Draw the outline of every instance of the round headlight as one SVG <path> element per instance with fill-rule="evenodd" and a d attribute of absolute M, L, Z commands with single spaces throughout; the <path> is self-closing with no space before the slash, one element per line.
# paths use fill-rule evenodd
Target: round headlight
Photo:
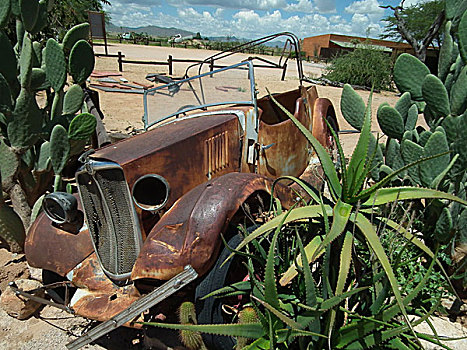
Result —
<path fill-rule="evenodd" d="M 155 211 L 159 210 L 165 206 L 168 200 L 170 189 L 168 182 L 164 177 L 156 174 L 150 174 L 140 177 L 134 184 L 132 190 L 132 196 L 135 203 L 141 209 L 149 211 Z"/>
<path fill-rule="evenodd" d="M 77 199 L 72 195 L 68 193 L 64 192 L 53 192 L 45 196 L 42 205 L 43 209 L 50 220 L 58 224 L 71 223 L 75 221 L 77 217 L 78 213 L 77 204 Z"/>

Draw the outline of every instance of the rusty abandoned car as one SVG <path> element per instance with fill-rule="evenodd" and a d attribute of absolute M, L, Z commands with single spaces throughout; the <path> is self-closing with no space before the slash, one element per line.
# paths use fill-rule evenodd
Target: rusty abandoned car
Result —
<path fill-rule="evenodd" d="M 224 245 L 221 235 L 234 246 L 233 237 L 239 237 L 238 225 L 251 226 L 259 207 L 270 201 L 270 192 L 274 180 L 285 175 L 295 176 L 318 185 L 312 147 L 294 124 L 269 96 L 257 98 L 254 73 L 254 59 L 213 70 L 206 68 L 213 59 L 188 67 L 184 78 L 147 90 L 144 95 L 145 113 L 145 132 L 84 154 L 80 158 L 82 165 L 76 173 L 77 195 L 49 193 L 43 203 L 44 212 L 40 214 L 30 229 L 25 246 L 26 259 L 30 265 L 43 270 L 44 282 L 51 291 L 55 287 L 66 289 L 64 293 L 51 293 L 56 301 L 39 299 L 81 316 L 104 322 L 67 345 L 71 349 L 77 349 L 120 325 L 140 327 L 137 321 L 150 319 L 151 315 L 169 312 L 168 305 L 185 300 L 193 300 L 219 288 L 233 276 L 226 278 L 228 266 L 220 267 Z M 334 141 L 328 126 L 337 127 L 335 113 L 330 100 L 318 97 L 315 86 L 306 87 L 301 60 L 296 60 L 300 85 L 297 89 L 274 95 L 277 100 L 310 130 L 323 145 L 331 149 Z M 297 200 L 297 193 L 282 180 L 273 193 L 287 209 Z M 203 323 L 218 322 L 219 305 L 205 301 L 197 321 Z M 298 39 L 290 33 L 281 33 L 292 52 L 297 56 L 300 51 Z M 280 37 L 274 35 L 247 44 L 253 46 Z M 216 96 L 224 96 L 225 100 L 219 101 Z M 155 312 L 142 314 L 149 309 Z"/>

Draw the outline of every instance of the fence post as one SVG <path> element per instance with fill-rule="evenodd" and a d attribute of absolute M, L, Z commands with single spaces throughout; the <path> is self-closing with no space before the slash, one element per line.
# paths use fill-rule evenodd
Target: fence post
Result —
<path fill-rule="evenodd" d="M 173 59 L 172 55 L 169 55 L 168 57 L 168 61 L 169 73 L 167 73 L 171 76 L 173 73 Z"/>
<path fill-rule="evenodd" d="M 120 51 L 118 51 L 118 59 L 119 71 L 122 72 L 123 72 L 123 65 L 122 52 Z"/>
<path fill-rule="evenodd" d="M 212 57 L 210 60 L 210 66 L 209 64 L 210 68 L 211 73 L 212 72 L 214 69 L 214 61 Z M 210 76 L 211 78 L 213 77 L 212 73 Z"/>
<path fill-rule="evenodd" d="M 286 72 L 287 66 L 286 62 L 283 67 L 283 71 L 281 81 L 284 81 L 285 79 Z"/>

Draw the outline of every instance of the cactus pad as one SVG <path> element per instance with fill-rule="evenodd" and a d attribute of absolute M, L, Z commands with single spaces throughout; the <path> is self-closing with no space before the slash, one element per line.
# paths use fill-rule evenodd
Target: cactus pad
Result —
<path fill-rule="evenodd" d="M 397 102 L 396 103 L 394 108 L 397 110 L 402 117 L 404 121 L 405 122 L 407 118 L 407 113 L 412 104 L 410 92 L 404 92 Z"/>
<path fill-rule="evenodd" d="M 420 176 L 422 183 L 426 186 L 430 186 L 433 180 L 444 170 L 448 167 L 450 160 L 449 154 L 448 154 L 423 162 L 420 167 Z M 423 148 L 423 157 L 428 157 L 440 154 L 440 153 L 447 152 L 449 148 L 447 141 L 446 136 L 443 132 L 439 131 L 435 131 L 430 137 Z"/>
<path fill-rule="evenodd" d="M 70 124 L 68 133 L 70 139 L 79 140 L 86 140 L 94 133 L 96 126 L 97 122 L 95 116 L 89 113 L 81 113 L 72 120 Z"/>
<path fill-rule="evenodd" d="M 24 244 L 25 238 L 25 232 L 23 224 L 21 220 L 17 214 L 11 208 L 1 201 L 0 204 L 0 236 L 9 246 L 11 251 L 19 253 L 22 252 Z"/>
<path fill-rule="evenodd" d="M 11 86 L 16 82 L 17 84 L 17 78 L 16 78 L 18 74 L 17 69 L 17 65 L 16 56 L 12 46 L 8 38 L 4 32 L 0 30 L 0 51 L 2 55 L 0 62 L 0 72 L 5 78 Z"/>
<path fill-rule="evenodd" d="M 403 53 L 397 58 L 394 68 L 394 80 L 398 89 L 402 92 L 406 92 L 407 91 L 411 93 L 412 99 L 417 100 L 422 99 L 422 93 L 421 84 L 426 76 L 430 73 L 429 69 L 417 58 L 407 53 Z"/>
<path fill-rule="evenodd" d="M 423 147 L 409 140 L 403 140 L 401 147 L 401 153 L 403 158 L 406 165 L 416 161 L 423 157 Z M 414 165 L 408 169 L 408 173 L 414 182 L 418 184 L 421 184 L 419 172 L 419 165 Z"/>
<path fill-rule="evenodd" d="M 69 60 L 69 71 L 72 76 L 75 83 L 80 84 L 84 82 L 89 76 L 92 72 L 94 68 L 95 60 L 93 50 L 87 41 L 83 40 L 79 40 L 73 47 L 70 53 Z"/>
<path fill-rule="evenodd" d="M 9 19 L 10 14 L 11 6 L 10 0 L 3 0 L 1 1 L 0 2 L 0 29 L 4 28 L 7 24 Z"/>
<path fill-rule="evenodd" d="M 462 57 L 463 61 L 467 64 L 467 11 L 465 11 L 463 15 L 459 24 L 458 30 L 459 46 L 459 51 Z"/>
<path fill-rule="evenodd" d="M 450 114 L 450 107 L 448 94 L 446 89 L 444 85 L 440 79 L 432 74 L 428 74 L 425 78 L 422 85 L 422 90 L 423 98 L 432 112 L 433 110 L 435 117 L 446 116 Z"/>
<path fill-rule="evenodd" d="M 341 110 L 343 115 L 345 119 L 351 126 L 360 131 L 363 125 L 364 116 L 366 107 L 364 102 L 362 98 L 358 94 L 349 84 L 345 84 L 342 92 L 341 103 Z"/>
<path fill-rule="evenodd" d="M 407 118 L 405 124 L 405 130 L 412 131 L 410 130 L 414 130 L 415 127 L 418 120 L 418 109 L 416 105 L 412 105 L 409 110 L 407 114 Z"/>
<path fill-rule="evenodd" d="M 46 141 L 41 145 L 38 159 L 36 165 L 36 171 L 39 172 L 50 170 L 51 163 L 50 154 L 50 141 Z"/>
<path fill-rule="evenodd" d="M 80 86 L 75 84 L 70 87 L 66 93 L 64 97 L 63 108 L 63 114 L 75 114 L 82 106 L 84 99 L 84 93 L 81 87 Z"/>
<path fill-rule="evenodd" d="M 35 91 L 45 89 L 47 88 L 46 79 L 46 75 L 45 71 L 40 68 L 34 68 L 32 69 L 31 80 L 31 86 L 30 84 L 31 89 Z"/>
<path fill-rule="evenodd" d="M 52 165 L 53 170 L 55 175 L 60 175 L 68 160 L 70 150 L 70 146 L 66 129 L 60 125 L 56 125 L 53 129 L 51 134 L 50 141 L 50 154 Z"/>
<path fill-rule="evenodd" d="M 396 109 L 392 107 L 388 106 L 382 106 L 378 111 L 377 115 L 377 119 L 382 131 L 388 136 L 392 138 L 401 139 L 403 135 L 404 131 L 404 123 L 402 117 Z"/>
<path fill-rule="evenodd" d="M 10 88 L 7 81 L 6 80 L 2 74 L 0 72 L 0 106 L 6 106 L 10 108 L 12 107 L 11 94 Z"/>
<path fill-rule="evenodd" d="M 60 45 L 53 39 L 49 39 L 47 42 L 45 52 L 45 65 L 47 78 L 55 92 L 56 92 L 62 89 L 65 83 L 66 79 L 66 65 L 65 56 L 63 51 Z"/>
<path fill-rule="evenodd" d="M 39 1 L 38 13 L 36 21 L 34 26 L 29 32 L 33 35 L 34 35 L 38 33 L 47 25 L 47 14 L 48 16 L 47 9 L 47 0 L 43 0 Z"/>
<path fill-rule="evenodd" d="M 448 21 L 445 26 L 444 37 L 443 43 L 439 53 L 438 70 L 438 75 L 441 80 L 445 81 L 446 77 L 449 72 L 451 64 L 453 49 L 453 41 L 452 37 L 450 33 L 451 27 L 451 23 L 452 22 Z"/>
<path fill-rule="evenodd" d="M 29 37 L 29 35 L 25 34 L 22 47 L 20 59 L 19 64 L 20 64 L 21 84 L 22 88 L 29 88 L 30 84 L 32 71 L 33 61 L 33 50 L 32 43 Z"/>
<path fill-rule="evenodd" d="M 38 15 L 39 9 L 39 4 L 38 0 L 19 0 L 22 21 L 24 25 L 25 30 L 29 32 L 31 32 L 35 26 Z"/>
<path fill-rule="evenodd" d="M 64 50 L 70 51 L 78 40 L 87 40 L 89 37 L 89 27 L 90 27 L 88 23 L 83 23 L 73 27 L 68 31 L 63 40 L 63 46 Z"/>
<path fill-rule="evenodd" d="M 400 146 L 398 142 L 394 139 L 390 139 L 388 145 L 387 144 L 386 157 L 386 163 L 391 169 L 396 170 L 400 169 L 401 168 L 405 165 L 400 151 Z"/>
<path fill-rule="evenodd" d="M 0 176 L 3 181 L 7 181 L 9 182 L 13 181 L 13 178 L 15 174 L 16 170 L 19 166 L 19 161 L 15 154 L 12 152 L 11 148 L 6 145 L 3 141 L 0 141 Z"/>
<path fill-rule="evenodd" d="M 449 242 L 452 236 L 453 232 L 452 233 L 453 225 L 452 218 L 449 209 L 445 207 L 442 211 L 436 223 L 434 232 L 434 236 L 435 240 L 442 244 L 445 244 Z"/>
<path fill-rule="evenodd" d="M 465 66 L 460 73 L 455 83 L 453 84 L 451 92 L 451 111 L 453 115 L 459 115 L 463 114 L 466 110 L 467 106 L 467 66 Z"/>

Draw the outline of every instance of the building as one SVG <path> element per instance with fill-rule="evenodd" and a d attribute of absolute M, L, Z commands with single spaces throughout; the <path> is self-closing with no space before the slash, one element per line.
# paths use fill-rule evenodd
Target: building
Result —
<path fill-rule="evenodd" d="M 341 53 L 351 51 L 358 47 L 371 46 L 372 48 L 380 50 L 396 57 L 403 53 L 408 53 L 413 54 L 414 50 L 409 44 L 401 42 L 397 42 L 386 40 L 367 38 L 334 34 L 325 34 L 316 36 L 304 38 L 301 45 L 306 58 L 311 59 L 319 59 L 324 60 L 329 59 Z M 434 48 L 427 50 L 427 57 L 425 63 L 433 70 L 437 65 L 438 56 L 439 50 Z"/>

